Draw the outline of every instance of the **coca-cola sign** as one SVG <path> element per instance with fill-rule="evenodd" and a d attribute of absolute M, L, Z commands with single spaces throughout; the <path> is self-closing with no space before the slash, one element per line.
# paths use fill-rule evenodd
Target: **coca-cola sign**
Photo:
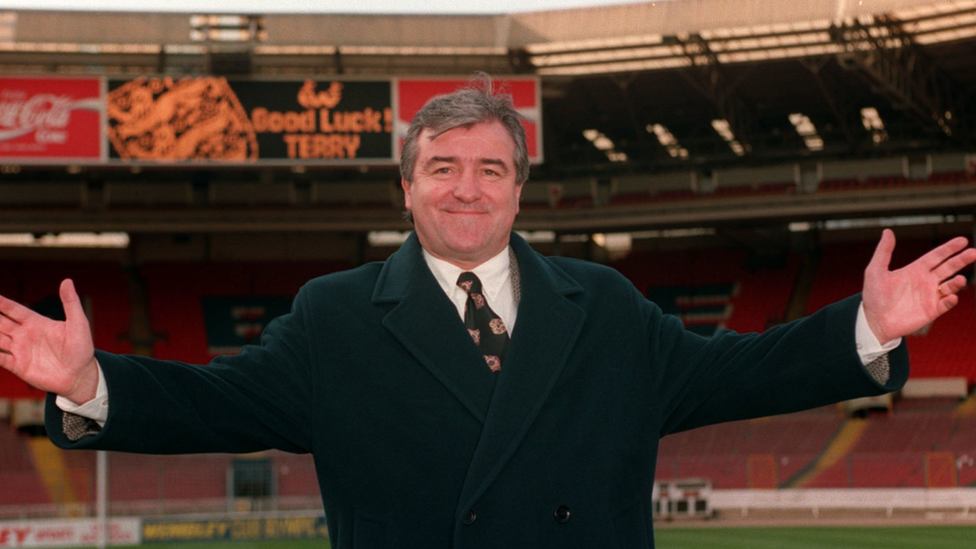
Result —
<path fill-rule="evenodd" d="M 0 78 L 0 160 L 70 161 L 101 160 L 104 140 L 101 130 L 104 105 L 101 92 L 102 84 L 99 78 Z"/>

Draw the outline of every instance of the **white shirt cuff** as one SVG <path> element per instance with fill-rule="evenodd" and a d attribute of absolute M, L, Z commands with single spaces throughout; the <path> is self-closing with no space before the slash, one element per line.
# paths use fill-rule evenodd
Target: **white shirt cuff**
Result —
<path fill-rule="evenodd" d="M 62 411 L 70 413 L 96 421 L 100 426 L 104 426 L 108 416 L 108 395 L 105 377 L 99 364 L 99 379 L 95 398 L 86 403 L 80 404 L 75 403 L 69 399 L 60 395 L 56 397 L 56 404 Z"/>
<path fill-rule="evenodd" d="M 888 342 L 881 344 L 869 326 L 866 319 L 862 302 L 859 307 L 858 312 L 855 330 L 855 336 L 857 349 L 863 365 L 868 365 L 876 359 L 886 354 L 900 345 L 902 338 L 897 338 Z"/>

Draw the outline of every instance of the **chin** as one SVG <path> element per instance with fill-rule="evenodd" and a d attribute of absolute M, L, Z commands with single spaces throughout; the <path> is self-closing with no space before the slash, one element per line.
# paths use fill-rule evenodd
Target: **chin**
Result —
<path fill-rule="evenodd" d="M 481 242 L 475 242 L 465 241 L 463 242 L 456 242 L 451 245 L 452 250 L 460 254 L 469 255 L 484 251 L 485 247 L 485 243 Z"/>

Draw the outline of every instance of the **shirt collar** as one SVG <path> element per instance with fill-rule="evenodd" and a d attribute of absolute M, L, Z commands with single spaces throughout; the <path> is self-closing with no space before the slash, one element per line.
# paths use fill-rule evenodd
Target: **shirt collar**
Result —
<path fill-rule="evenodd" d="M 502 252 L 469 271 L 476 274 L 482 283 L 483 291 L 489 300 L 495 298 L 510 274 L 510 252 L 508 246 Z M 449 294 L 459 289 L 456 284 L 459 276 L 464 270 L 449 262 L 435 257 L 424 248 L 423 255 L 426 263 L 445 292 Z"/>

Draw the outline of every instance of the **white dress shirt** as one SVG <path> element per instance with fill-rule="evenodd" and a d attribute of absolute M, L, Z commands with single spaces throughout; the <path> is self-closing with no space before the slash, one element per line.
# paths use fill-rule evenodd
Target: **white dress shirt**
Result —
<path fill-rule="evenodd" d="M 511 338 L 517 315 L 517 306 L 511 273 L 511 255 L 508 247 L 499 254 L 471 270 L 480 279 L 487 304 L 504 323 Z M 458 278 L 464 270 L 444 260 L 438 259 L 424 250 L 423 255 L 428 266 L 441 287 L 457 309 L 463 322 L 468 294 L 457 285 Z"/>

